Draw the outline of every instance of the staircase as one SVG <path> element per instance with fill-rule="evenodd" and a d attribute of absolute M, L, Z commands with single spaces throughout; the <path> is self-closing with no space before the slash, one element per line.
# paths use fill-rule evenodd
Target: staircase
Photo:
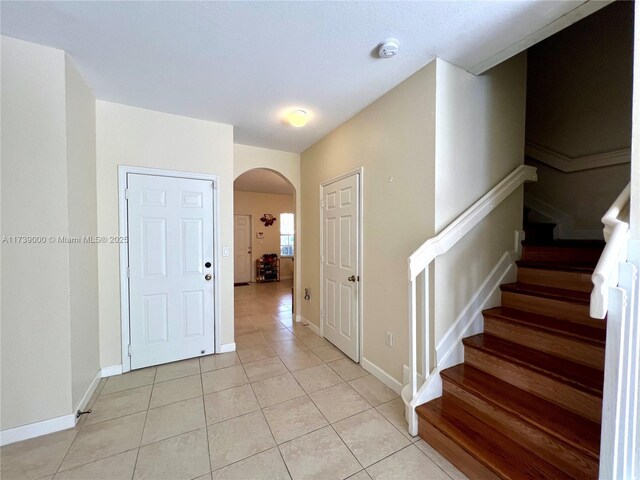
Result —
<path fill-rule="evenodd" d="M 517 283 L 502 285 L 502 306 L 484 311 L 484 333 L 464 339 L 465 363 L 442 371 L 443 396 L 416 408 L 419 435 L 470 478 L 539 479 L 598 478 L 606 321 L 592 319 L 589 315 L 589 298 L 592 287 L 591 276 L 605 243 L 597 241 L 552 241 L 539 236 L 535 242 L 523 243 L 523 255 L 518 264 Z"/>

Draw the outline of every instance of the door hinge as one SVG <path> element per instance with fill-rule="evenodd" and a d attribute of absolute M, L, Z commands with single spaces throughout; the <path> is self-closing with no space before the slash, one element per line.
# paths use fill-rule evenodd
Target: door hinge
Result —
<path fill-rule="evenodd" d="M 130 267 L 127 267 L 126 274 L 128 279 L 129 277 L 130 279 Z"/>
<path fill-rule="evenodd" d="M 127 199 L 128 201 L 129 197 L 129 190 L 130 189 L 126 188 L 124 194 L 125 192 L 125 199 Z"/>
<path fill-rule="evenodd" d="M 217 183 L 216 181 L 212 181 L 212 188 L 215 189 L 217 188 Z"/>
<path fill-rule="evenodd" d="M 324 200 L 321 200 L 320 204 L 322 209 L 323 207 L 324 209 Z"/>
<path fill-rule="evenodd" d="M 132 347 L 130 343 L 128 346 L 128 355 L 131 356 L 132 354 Z"/>
<path fill-rule="evenodd" d="M 321 256 L 321 263 L 324 263 L 324 256 Z"/>
<path fill-rule="evenodd" d="M 322 309 L 320 312 L 321 318 L 324 318 L 324 312 Z"/>

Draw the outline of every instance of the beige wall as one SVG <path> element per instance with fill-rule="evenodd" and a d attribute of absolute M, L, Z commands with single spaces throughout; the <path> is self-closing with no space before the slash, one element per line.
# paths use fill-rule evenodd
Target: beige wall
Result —
<path fill-rule="evenodd" d="M 118 165 L 158 168 L 219 175 L 219 223 L 221 244 L 218 253 L 221 269 L 220 287 L 221 291 L 221 326 L 220 339 L 222 344 L 233 342 L 233 256 L 222 257 L 222 246 L 233 246 L 233 126 L 167 114 L 98 100 L 96 107 L 97 159 L 96 177 L 97 182 L 98 235 L 118 236 Z M 119 273 L 119 249 L 117 244 L 101 244 L 98 249 L 100 325 L 100 354 L 102 367 L 122 364 Z"/>
<path fill-rule="evenodd" d="M 68 232 L 65 109 L 65 65 L 64 52 L 2 36 L 2 85 L 1 89 L 2 117 L 2 235 L 64 235 Z M 50 244 L 38 245 L 10 244 L 2 243 L 2 291 L 2 370 L 1 374 L 2 396 L 1 422 L 3 430 L 17 426 L 67 414 L 71 405 L 69 341 L 69 249 L 67 245 Z"/>
<path fill-rule="evenodd" d="M 96 250 L 90 246 L 51 242 L 49 237 L 95 234 L 94 149 L 94 98 L 71 62 L 62 51 L 2 36 L 2 207 L 1 218 L 3 235 L 45 236 L 46 244 L 2 244 L 2 319 L 1 430 L 71 414 L 98 372 L 97 299 L 95 292 L 97 281 Z"/>
<path fill-rule="evenodd" d="M 95 98 L 68 56 L 66 56 L 66 94 L 68 205 L 69 236 L 95 236 L 97 232 L 96 195 L 95 183 L 96 173 L 95 112 Z M 75 407 L 86 392 L 100 367 L 99 355 L 98 282 L 97 245 L 93 243 L 69 245 L 70 309 L 70 345 L 72 381 L 72 403 Z"/>
<path fill-rule="evenodd" d="M 630 147 L 631 141 L 632 70 L 633 66 L 633 2 L 616 2 L 533 47 L 528 52 L 528 82 L 526 128 L 526 140 L 571 157 L 604 153 Z M 564 173 L 546 166 L 540 166 L 540 181 L 526 187 L 526 192 L 560 211 L 573 222 L 578 235 L 600 234 L 602 215 L 629 181 L 629 164 L 569 173 Z"/>
<path fill-rule="evenodd" d="M 436 231 L 440 231 L 516 168 L 524 162 L 525 101 L 526 97 L 526 55 L 522 54 L 501 64 L 480 76 L 474 76 L 441 60 L 437 63 L 436 139 L 435 210 Z M 509 197 L 448 253 L 435 260 L 434 294 L 435 342 L 439 341 L 461 312 L 504 253 L 514 249 L 514 231 L 522 229 L 522 187 Z"/>
<path fill-rule="evenodd" d="M 298 312 L 315 325 L 319 325 L 319 278 L 320 274 L 319 215 L 319 184 L 356 168 L 363 167 L 364 223 L 363 241 L 364 267 L 361 273 L 363 289 L 363 356 L 397 379 L 402 379 L 402 366 L 407 355 L 407 256 L 434 232 L 434 189 L 427 187 L 434 179 L 436 62 L 432 62 L 301 154 L 302 188 L 302 257 L 301 288 L 311 288 L 311 301 L 302 301 Z M 394 346 L 389 348 L 385 343 L 385 331 L 394 333 Z"/>
<path fill-rule="evenodd" d="M 302 315 L 315 324 L 319 324 L 319 184 L 362 165 L 364 172 L 364 268 L 362 273 L 364 302 L 363 321 L 363 356 L 398 381 L 402 381 L 402 367 L 407 361 L 408 344 L 407 317 L 407 258 L 423 242 L 441 230 L 474 202 L 523 162 L 526 58 L 520 55 L 477 78 L 439 59 L 431 63 L 304 152 L 301 157 L 302 187 L 303 287 L 311 288 L 311 301 L 302 303 Z M 438 259 L 434 269 L 435 291 L 435 339 L 439 340 L 504 253 L 514 248 L 514 232 L 522 227 L 522 189 L 511 196 L 448 254 Z M 394 334 L 394 347 L 385 345 L 385 331 Z"/>
<path fill-rule="evenodd" d="M 295 213 L 295 199 L 293 195 L 284 195 L 248 192 L 234 191 L 234 214 L 252 215 L 252 268 L 255 264 L 255 260 L 261 257 L 266 253 L 280 253 L 280 219 L 281 213 Z M 293 260 L 289 258 L 281 258 L 281 278 L 291 278 L 293 271 Z M 267 227 L 259 219 L 265 213 L 270 213 L 278 219 L 273 225 Z M 265 237 L 261 240 L 256 238 L 256 232 L 263 232 Z"/>

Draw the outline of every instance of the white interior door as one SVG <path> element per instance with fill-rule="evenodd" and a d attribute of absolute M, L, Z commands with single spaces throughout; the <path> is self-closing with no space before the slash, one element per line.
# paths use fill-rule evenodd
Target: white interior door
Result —
<path fill-rule="evenodd" d="M 322 274 L 323 302 L 321 314 L 323 325 L 323 336 L 355 361 L 359 363 L 358 340 L 359 330 L 358 326 L 359 238 L 359 173 L 323 186 L 323 240 L 321 260 L 322 264 Z"/>
<path fill-rule="evenodd" d="M 234 283 L 247 283 L 252 281 L 251 230 L 251 216 L 247 215 L 235 214 L 234 219 Z"/>
<path fill-rule="evenodd" d="M 214 312 L 213 181 L 149 175 L 127 174 L 127 204 L 129 247 L 130 344 L 131 367 L 133 369 L 214 353 Z"/>

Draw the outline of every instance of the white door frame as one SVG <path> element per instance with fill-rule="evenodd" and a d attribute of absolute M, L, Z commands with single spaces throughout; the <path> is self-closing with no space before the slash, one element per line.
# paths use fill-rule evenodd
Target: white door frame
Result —
<path fill-rule="evenodd" d="M 119 236 L 128 238 L 128 225 L 126 196 L 127 174 L 135 174 L 212 181 L 214 185 L 213 194 L 213 235 L 214 309 L 214 338 L 213 353 L 221 353 L 220 334 L 220 267 L 219 260 L 222 256 L 220 251 L 221 245 L 220 241 L 218 175 L 204 174 L 153 168 L 118 165 Z M 129 251 L 128 243 L 120 243 L 119 251 L 120 255 L 120 293 L 121 329 L 122 374 L 131 370 L 131 363 L 129 354 L 130 334 L 129 289 L 128 267 Z"/>
<path fill-rule="evenodd" d="M 255 271 L 254 273 L 255 268 L 253 242 L 253 233 L 252 214 L 238 213 L 234 211 L 234 228 L 235 226 L 235 215 L 239 215 L 248 216 L 250 220 L 249 224 L 250 234 L 250 241 L 251 259 L 251 263 L 250 268 L 253 268 L 250 278 L 249 283 L 254 283 L 255 278 Z M 235 267 L 235 250 L 234 252 L 234 269 Z M 235 235 L 235 227 L 234 229 L 234 237 Z M 235 241 L 234 243 L 234 249 L 235 247 Z M 235 283 L 235 276 L 234 281 Z"/>
<path fill-rule="evenodd" d="M 360 363 L 363 357 L 363 314 L 364 284 L 363 267 L 364 263 L 363 222 L 364 217 L 363 198 L 363 175 L 364 171 L 363 167 L 359 167 L 332 178 L 324 181 L 320 184 L 319 188 L 320 232 L 320 290 L 319 294 L 320 310 L 322 312 L 324 304 L 324 281 L 323 276 L 322 253 L 324 242 L 324 233 L 323 210 L 322 204 L 324 187 L 343 179 L 353 175 L 358 174 L 358 211 L 359 219 L 357 227 L 358 231 L 358 271 L 356 274 L 361 279 L 357 282 L 358 288 L 358 314 L 356 319 L 358 327 L 357 358 Z M 324 318 L 321 313 L 319 330 L 320 336 L 324 338 L 323 330 L 324 322 Z"/>

